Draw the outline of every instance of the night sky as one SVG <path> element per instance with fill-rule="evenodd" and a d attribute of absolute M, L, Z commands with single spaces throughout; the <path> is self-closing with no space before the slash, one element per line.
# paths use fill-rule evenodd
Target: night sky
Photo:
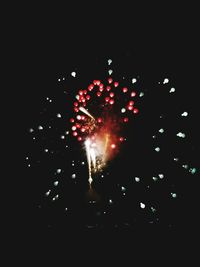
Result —
<path fill-rule="evenodd" d="M 199 156 L 200 148 L 199 144 L 197 84 L 197 74 L 188 53 L 184 54 L 179 49 L 179 44 L 170 45 L 163 39 L 146 47 L 144 39 L 143 45 L 135 44 L 111 46 L 107 50 L 98 45 L 96 49 L 80 51 L 78 44 L 72 45 L 67 48 L 56 46 L 58 52 L 45 51 L 44 47 L 33 61 L 37 65 L 28 76 L 27 85 L 32 92 L 27 98 L 26 109 L 28 114 L 25 125 L 25 133 L 24 166 L 26 174 L 25 189 L 26 187 L 27 203 L 23 205 L 27 213 L 26 227 L 32 231 L 36 230 L 45 231 L 59 230 L 66 231 L 77 230 L 90 231 L 107 229 L 117 231 L 125 229 L 132 230 L 142 230 L 163 229 L 167 231 L 171 231 L 183 228 L 188 229 L 195 225 L 197 202 L 197 182 L 199 175 Z M 86 154 L 83 146 L 72 134 L 70 119 L 74 115 L 73 106 L 77 94 L 80 89 L 86 89 L 96 78 L 107 84 L 108 77 L 112 77 L 114 81 L 118 81 L 119 85 L 115 90 L 121 90 L 122 84 L 128 88 L 133 88 L 136 93 L 134 101 L 139 112 L 133 116 L 129 116 L 129 122 L 121 128 L 126 139 L 121 145 L 119 151 L 101 172 L 94 175 L 93 187 L 100 200 L 94 201 L 85 197 L 89 188 L 88 181 L 88 168 Z M 98 114 L 98 97 L 94 95 L 88 104 L 91 114 Z M 121 94 L 118 101 L 114 104 L 118 118 L 122 115 L 121 109 L 123 105 L 125 97 Z"/>

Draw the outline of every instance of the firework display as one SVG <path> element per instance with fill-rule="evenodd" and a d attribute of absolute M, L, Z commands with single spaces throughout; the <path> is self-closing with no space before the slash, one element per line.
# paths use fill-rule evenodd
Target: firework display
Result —
<path fill-rule="evenodd" d="M 39 114 L 34 116 L 35 121 L 28 128 L 29 147 L 25 159 L 26 165 L 31 174 L 41 172 L 43 177 L 38 185 L 39 194 L 35 199 L 36 205 L 45 221 L 45 225 L 70 227 L 74 225 L 85 228 L 124 227 L 131 227 L 137 224 L 159 225 L 164 224 L 171 228 L 175 223 L 176 213 L 180 206 L 180 199 L 184 197 L 184 192 L 182 185 L 187 183 L 188 179 L 196 179 L 199 174 L 199 163 L 196 155 L 199 148 L 194 144 L 191 132 L 192 126 L 190 119 L 193 115 L 193 111 L 187 103 L 180 101 L 181 90 L 171 78 L 163 76 L 153 80 L 146 80 L 140 74 L 132 75 L 131 73 L 119 75 L 113 59 L 107 59 L 106 68 L 102 66 L 102 73 L 96 77 L 84 76 L 78 68 L 72 69 L 69 74 L 57 77 L 56 86 L 60 89 L 53 94 L 46 96 L 41 102 L 41 110 Z"/>

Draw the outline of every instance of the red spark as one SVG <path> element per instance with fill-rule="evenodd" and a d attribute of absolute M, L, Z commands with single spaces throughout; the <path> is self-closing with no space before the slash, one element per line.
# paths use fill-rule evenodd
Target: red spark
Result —
<path fill-rule="evenodd" d="M 125 93 L 128 91 L 128 88 L 125 87 L 121 90 Z"/>
<path fill-rule="evenodd" d="M 114 87 L 118 87 L 119 83 L 120 82 L 114 82 Z"/>

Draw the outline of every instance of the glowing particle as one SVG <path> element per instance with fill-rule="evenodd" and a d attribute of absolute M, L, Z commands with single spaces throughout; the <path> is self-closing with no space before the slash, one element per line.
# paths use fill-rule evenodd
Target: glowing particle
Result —
<path fill-rule="evenodd" d="M 40 130 L 43 130 L 43 127 L 42 126 L 38 126 L 39 131 Z"/>
<path fill-rule="evenodd" d="M 65 139 L 65 136 L 63 135 L 62 134 L 60 138 L 62 139 Z"/>
<path fill-rule="evenodd" d="M 128 110 L 133 110 L 133 106 L 131 105 L 129 105 L 128 108 Z"/>
<path fill-rule="evenodd" d="M 72 177 L 74 180 L 76 178 L 76 174 L 72 174 L 71 178 Z"/>
<path fill-rule="evenodd" d="M 153 213 L 157 211 L 156 210 L 154 207 L 151 207 L 151 210 Z"/>
<path fill-rule="evenodd" d="M 81 115 L 77 115 L 76 119 L 77 117 L 77 120 L 81 120 L 82 119 Z"/>
<path fill-rule="evenodd" d="M 114 71 L 110 69 L 108 72 L 108 73 L 110 76 L 113 72 Z"/>
<path fill-rule="evenodd" d="M 113 200 L 111 199 L 109 199 L 109 204 L 112 204 L 113 202 Z"/>
<path fill-rule="evenodd" d="M 71 72 L 71 76 L 76 77 L 76 72 Z"/>
<path fill-rule="evenodd" d="M 34 131 L 31 127 L 29 130 L 30 133 Z"/>
<path fill-rule="evenodd" d="M 112 78 L 108 78 L 108 82 L 110 85 L 113 81 L 113 79 Z"/>
<path fill-rule="evenodd" d="M 177 194 L 175 193 L 171 193 L 171 196 L 174 198 L 178 197 L 177 196 Z"/>
<path fill-rule="evenodd" d="M 131 97 L 132 97 L 136 96 L 136 92 L 132 91 L 131 93 Z"/>
<path fill-rule="evenodd" d="M 140 178 L 139 177 L 135 177 L 135 181 L 138 182 L 140 181 Z"/>
<path fill-rule="evenodd" d="M 61 80 L 59 77 L 58 79 L 59 83 Z"/>
<path fill-rule="evenodd" d="M 164 129 L 162 128 L 160 129 L 159 130 L 160 133 L 164 133 Z"/>
<path fill-rule="evenodd" d="M 184 133 L 180 132 L 175 135 L 182 138 L 185 138 L 186 135 Z"/>
<path fill-rule="evenodd" d="M 114 99 L 110 99 L 109 103 L 112 105 L 114 104 Z"/>
<path fill-rule="evenodd" d="M 57 186 L 58 185 L 58 181 L 55 181 L 54 184 L 54 186 Z"/>
<path fill-rule="evenodd" d="M 145 204 L 141 202 L 140 201 L 140 206 L 143 210 L 145 208 Z"/>
<path fill-rule="evenodd" d="M 85 165 L 85 162 L 83 161 L 82 160 L 81 165 Z"/>
<path fill-rule="evenodd" d="M 112 92 L 110 92 L 110 97 L 114 97 L 114 93 Z"/>
<path fill-rule="evenodd" d="M 125 113 L 126 111 L 125 107 L 124 109 L 123 107 L 121 110 L 121 113 Z"/>
<path fill-rule="evenodd" d="M 158 148 L 157 146 L 155 149 L 156 152 L 159 152 L 160 150 L 159 146 Z"/>
<path fill-rule="evenodd" d="M 163 84 L 165 84 L 169 82 L 169 79 L 167 78 L 165 78 L 163 82 Z"/>
<path fill-rule="evenodd" d="M 190 168 L 189 171 L 191 174 L 195 174 L 197 170 L 196 168 Z"/>
<path fill-rule="evenodd" d="M 124 140 L 123 136 L 122 138 L 121 136 L 119 139 L 120 142 L 123 142 Z"/>
<path fill-rule="evenodd" d="M 98 91 L 97 94 L 98 98 L 99 97 L 101 96 L 101 92 Z"/>
<path fill-rule="evenodd" d="M 158 174 L 159 178 L 162 179 L 164 178 L 164 175 L 162 174 Z"/>
<path fill-rule="evenodd" d="M 175 157 L 174 160 L 174 161 L 178 161 L 180 159 Z"/>
<path fill-rule="evenodd" d="M 156 135 L 154 135 L 151 137 L 155 139 L 156 137 Z"/>
<path fill-rule="evenodd" d="M 133 111 L 134 114 L 136 114 L 140 111 L 136 108 L 134 108 Z"/>
<path fill-rule="evenodd" d="M 128 122 L 128 118 L 126 117 L 122 120 L 126 123 Z"/>
<path fill-rule="evenodd" d="M 57 169 L 56 171 L 58 174 L 61 173 L 61 169 Z"/>
<path fill-rule="evenodd" d="M 187 164 L 183 164 L 182 167 L 186 169 L 190 168 L 189 167 Z"/>
<path fill-rule="evenodd" d="M 137 82 L 137 79 L 136 78 L 132 78 L 132 82 L 133 84 Z"/>
<path fill-rule="evenodd" d="M 43 150 L 47 153 L 49 150 L 47 149 Z"/>
<path fill-rule="evenodd" d="M 143 97 L 144 96 L 144 92 L 140 92 L 139 97 Z"/>
<path fill-rule="evenodd" d="M 120 82 L 114 82 L 114 87 L 118 87 L 119 83 Z"/>
<path fill-rule="evenodd" d="M 69 131 L 66 131 L 66 135 L 69 135 Z"/>
<path fill-rule="evenodd" d="M 171 88 L 169 92 L 171 93 L 175 92 L 175 88 Z"/>
<path fill-rule="evenodd" d="M 116 145 L 115 144 L 111 144 L 111 148 L 114 149 L 116 148 Z"/>
<path fill-rule="evenodd" d="M 32 165 L 28 164 L 28 168 L 29 167 Z"/>
<path fill-rule="evenodd" d="M 187 113 L 186 111 L 182 113 L 181 116 L 188 116 L 188 111 Z"/>
<path fill-rule="evenodd" d="M 44 194 L 47 196 L 50 194 L 51 190 L 49 190 Z"/>
<path fill-rule="evenodd" d="M 102 118 L 98 118 L 97 121 L 98 123 L 102 123 L 103 119 L 102 121 Z"/>
<path fill-rule="evenodd" d="M 126 93 L 128 90 L 129 89 L 125 87 L 122 89 L 123 93 Z"/>
<path fill-rule="evenodd" d="M 109 66 L 112 62 L 112 60 L 110 59 L 108 59 L 108 64 Z"/>
<path fill-rule="evenodd" d="M 123 186 L 121 186 L 121 191 L 124 192 L 126 191 L 126 188 Z"/>
<path fill-rule="evenodd" d="M 158 179 L 158 178 L 154 176 L 151 178 L 155 181 L 159 180 Z"/>

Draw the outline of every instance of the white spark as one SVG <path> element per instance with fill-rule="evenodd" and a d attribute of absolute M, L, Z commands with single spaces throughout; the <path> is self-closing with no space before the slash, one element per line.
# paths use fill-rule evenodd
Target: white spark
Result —
<path fill-rule="evenodd" d="M 121 186 L 122 193 L 123 192 L 127 191 L 125 190 L 127 189 L 123 186 Z"/>
<path fill-rule="evenodd" d="M 39 126 L 38 127 L 39 130 L 43 130 L 43 128 L 41 125 Z"/>
<path fill-rule="evenodd" d="M 133 84 L 137 82 L 137 79 L 136 78 L 132 78 L 132 82 Z"/>
<path fill-rule="evenodd" d="M 31 127 L 29 130 L 30 133 L 34 131 Z"/>
<path fill-rule="evenodd" d="M 188 169 L 189 166 L 186 164 L 184 165 L 183 163 L 182 167 L 186 169 Z"/>
<path fill-rule="evenodd" d="M 43 150 L 46 152 L 48 152 L 48 149 Z"/>
<path fill-rule="evenodd" d="M 57 173 L 61 173 L 61 169 L 57 169 L 56 171 Z"/>
<path fill-rule="evenodd" d="M 169 92 L 171 93 L 175 92 L 175 88 L 171 88 Z"/>
<path fill-rule="evenodd" d="M 61 139 L 65 139 L 65 136 L 63 135 L 61 135 Z"/>
<path fill-rule="evenodd" d="M 59 83 L 61 80 L 59 77 L 58 79 Z"/>
<path fill-rule="evenodd" d="M 171 196 L 174 198 L 178 197 L 177 196 L 177 194 L 175 193 L 171 193 Z"/>
<path fill-rule="evenodd" d="M 165 78 L 163 82 L 163 84 L 165 84 L 169 82 L 169 79 L 167 78 Z"/>
<path fill-rule="evenodd" d="M 29 159 L 27 155 L 26 160 L 28 160 Z"/>
<path fill-rule="evenodd" d="M 164 175 L 162 174 L 158 174 L 159 178 L 162 179 L 164 178 Z"/>
<path fill-rule="evenodd" d="M 158 132 L 163 133 L 164 131 L 164 129 L 162 128 L 158 130 L 160 131 Z"/>
<path fill-rule="evenodd" d="M 140 178 L 139 177 L 135 177 L 135 181 L 138 182 L 140 181 Z"/>
<path fill-rule="evenodd" d="M 155 149 L 156 152 L 159 152 L 160 150 L 159 146 L 158 148 L 157 146 Z"/>
<path fill-rule="evenodd" d="M 187 113 L 186 111 L 182 113 L 181 116 L 188 116 L 188 111 Z"/>
<path fill-rule="evenodd" d="M 155 181 L 159 180 L 158 179 L 158 178 L 154 176 L 151 178 Z"/>
<path fill-rule="evenodd" d="M 63 77 L 63 80 L 65 80 L 65 77 Z"/>
<path fill-rule="evenodd" d="M 113 72 L 114 71 L 110 69 L 108 72 L 108 73 L 110 76 Z"/>
<path fill-rule="evenodd" d="M 49 190 L 44 194 L 47 196 L 50 194 L 51 190 Z"/>
<path fill-rule="evenodd" d="M 109 204 L 112 204 L 113 203 L 112 199 L 109 199 Z"/>
<path fill-rule="evenodd" d="M 112 60 L 110 59 L 108 59 L 108 64 L 109 66 L 112 62 Z"/>
<path fill-rule="evenodd" d="M 76 77 L 76 72 L 71 72 L 71 76 Z"/>
<path fill-rule="evenodd" d="M 85 165 L 85 162 L 83 161 L 82 160 L 81 165 Z"/>
<path fill-rule="evenodd" d="M 178 158 L 174 158 L 174 161 L 178 161 L 179 159 Z"/>
<path fill-rule="evenodd" d="M 61 118 L 61 114 L 59 112 L 57 115 L 58 118 Z"/>
<path fill-rule="evenodd" d="M 125 107 L 124 109 L 123 107 L 121 110 L 121 113 L 125 113 L 126 111 Z"/>
<path fill-rule="evenodd" d="M 76 174 L 72 174 L 71 178 L 72 177 L 74 180 L 76 178 Z"/>
<path fill-rule="evenodd" d="M 144 92 L 140 92 L 139 97 L 140 97 L 144 96 Z"/>
<path fill-rule="evenodd" d="M 56 187 L 58 185 L 58 181 L 55 181 L 54 184 Z"/>
<path fill-rule="evenodd" d="M 141 202 L 140 201 L 140 206 L 143 210 L 145 208 L 145 204 Z"/>
<path fill-rule="evenodd" d="M 180 132 L 175 135 L 182 138 L 185 138 L 186 135 L 184 133 Z"/>
<path fill-rule="evenodd" d="M 69 131 L 66 131 L 66 135 L 69 135 Z"/>

